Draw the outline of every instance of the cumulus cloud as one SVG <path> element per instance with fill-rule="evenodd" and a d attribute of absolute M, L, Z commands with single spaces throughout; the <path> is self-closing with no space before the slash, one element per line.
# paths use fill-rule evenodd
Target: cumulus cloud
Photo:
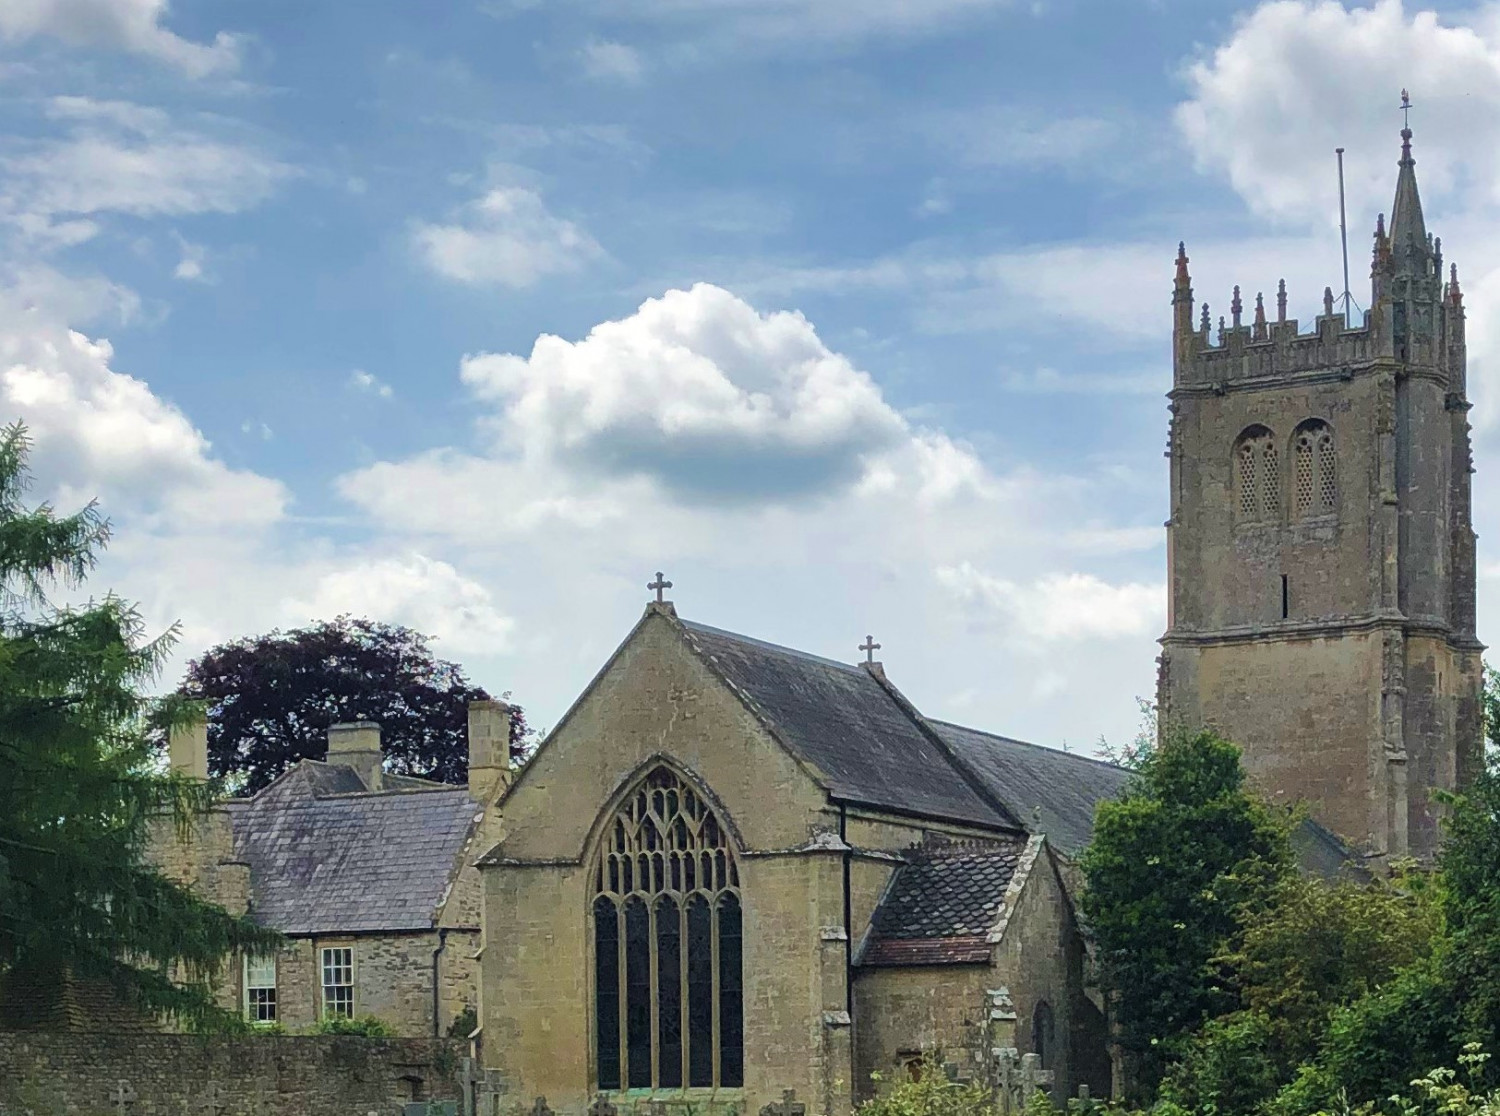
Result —
<path fill-rule="evenodd" d="M 180 37 L 162 25 L 168 13 L 168 0 L 0 0 L 0 36 L 15 41 L 42 35 L 55 37 L 72 46 L 105 48 L 143 55 L 166 63 L 195 78 L 235 69 L 239 61 L 239 43 L 235 36 L 220 32 L 211 43 L 196 43 Z"/>
<path fill-rule="evenodd" d="M 702 284 L 645 301 L 630 317 L 599 325 L 577 343 L 550 335 L 539 336 L 529 355 L 485 354 L 465 359 L 461 376 L 478 397 L 501 406 L 501 436 L 527 458 L 553 460 L 605 474 L 647 474 L 680 494 L 735 496 L 795 495 L 853 481 L 863 473 L 866 460 L 908 436 L 904 421 L 886 404 L 870 377 L 824 345 L 809 322 L 793 311 L 763 314 L 722 288 Z"/>
<path fill-rule="evenodd" d="M 412 237 L 419 256 L 431 269 L 448 278 L 469 284 L 495 284 L 517 288 L 527 287 L 549 275 L 574 272 L 605 254 L 596 241 L 581 227 L 550 212 L 537 192 L 521 187 L 502 187 L 493 189 L 461 209 L 450 223 L 415 223 Z"/>
<path fill-rule="evenodd" d="M 640 52 L 627 44 L 606 40 L 591 40 L 579 50 L 579 59 L 586 76 L 596 81 L 613 82 L 630 85 L 638 84 L 644 79 L 645 67 Z"/>
<path fill-rule="evenodd" d="M 446 652 L 496 654 L 510 651 L 515 622 L 498 609 L 489 590 L 446 562 L 415 553 L 349 562 L 316 574 L 308 593 L 290 598 L 282 607 L 290 623 L 298 624 L 347 613 L 410 626 L 440 640 Z"/>
<path fill-rule="evenodd" d="M 112 368 L 113 352 L 108 340 L 92 339 L 63 325 L 50 308 L 22 299 L 15 289 L 0 291 L 0 412 L 26 423 L 36 444 L 34 463 L 43 490 L 65 507 L 99 496 L 113 509 L 139 514 L 142 523 L 221 527 L 264 526 L 281 518 L 288 496 L 279 482 L 228 466 L 213 454 L 210 443 L 179 409 L 157 396 L 145 382 Z M 27 295 L 34 298 L 36 290 L 28 282 Z"/>
<path fill-rule="evenodd" d="M 28 143 L 12 142 L 10 151 L 0 157 L 0 204 L 13 225 L 24 231 L 58 229 L 59 223 L 111 212 L 144 217 L 237 212 L 262 202 L 296 170 L 248 145 L 179 126 L 164 110 L 128 103 L 69 96 L 51 99 L 45 114 L 66 129 L 66 135 Z"/>
<path fill-rule="evenodd" d="M 1345 147 L 1350 196 L 1388 207 L 1399 149 L 1399 87 L 1408 86 L 1415 105 L 1413 124 L 1424 197 L 1430 201 L 1462 188 L 1472 171 L 1471 188 L 1492 202 L 1500 195 L 1500 21 L 1483 14 L 1446 20 L 1431 11 L 1407 11 L 1400 0 L 1380 0 L 1372 6 L 1348 8 L 1332 0 L 1277 0 L 1259 5 L 1220 46 L 1191 64 L 1186 75 L 1192 96 L 1177 110 L 1177 122 L 1203 170 L 1222 173 L 1254 209 L 1273 218 L 1329 224 L 1338 219 L 1334 147 Z"/>
<path fill-rule="evenodd" d="M 1079 573 L 1050 573 L 1026 584 L 983 572 L 967 562 L 935 571 L 939 583 L 963 604 L 987 612 L 994 622 L 1009 624 L 1016 640 L 1054 642 L 1090 639 L 1113 639 L 1153 635 L 1165 627 L 1166 585 L 1134 583 L 1112 584 L 1096 576 Z"/>

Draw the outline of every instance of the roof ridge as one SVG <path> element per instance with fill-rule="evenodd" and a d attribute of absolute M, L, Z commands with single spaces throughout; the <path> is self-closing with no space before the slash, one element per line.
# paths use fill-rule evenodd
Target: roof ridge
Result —
<path fill-rule="evenodd" d="M 839 669 L 848 672 L 857 672 L 862 669 L 857 665 L 843 662 L 787 646 L 695 621 L 679 620 L 683 627 L 690 631 L 720 636 L 802 660 Z"/>
<path fill-rule="evenodd" d="M 926 718 L 933 723 L 975 734 L 989 739 L 1042 751 L 1074 760 L 1078 760 L 1116 771 L 1131 773 L 1131 769 L 1105 760 L 1075 752 L 1066 751 L 1052 746 L 1019 739 L 938 718 Z"/>

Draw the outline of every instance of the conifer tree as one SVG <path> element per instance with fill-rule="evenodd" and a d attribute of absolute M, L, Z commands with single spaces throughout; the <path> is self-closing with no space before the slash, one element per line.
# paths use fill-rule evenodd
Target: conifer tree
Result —
<path fill-rule="evenodd" d="M 77 607 L 55 603 L 53 594 L 82 585 L 109 537 L 109 526 L 92 504 L 73 515 L 57 515 L 50 506 L 25 507 L 29 440 L 17 423 L 0 430 L 0 979 L 8 988 L 59 989 L 65 980 L 109 982 L 120 996 L 144 1009 L 198 1025 L 222 1017 L 211 1000 L 210 984 L 232 952 L 264 953 L 280 936 L 228 913 L 160 874 L 147 860 L 150 831 L 165 814 L 183 828 L 213 801 L 217 787 L 160 772 L 146 734 L 150 703 L 140 689 L 157 674 L 176 632 L 146 640 L 138 612 L 113 594 Z"/>

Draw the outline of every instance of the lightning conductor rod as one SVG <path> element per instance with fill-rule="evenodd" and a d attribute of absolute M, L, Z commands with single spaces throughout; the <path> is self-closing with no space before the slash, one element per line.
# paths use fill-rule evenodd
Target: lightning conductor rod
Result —
<path fill-rule="evenodd" d="M 1344 305 L 1345 327 L 1352 328 L 1350 317 L 1352 298 L 1349 283 L 1349 272 L 1343 158 L 1345 148 L 1339 147 L 1336 151 L 1338 170 L 1341 244 L 1343 271 L 1343 292 L 1342 297 Z"/>

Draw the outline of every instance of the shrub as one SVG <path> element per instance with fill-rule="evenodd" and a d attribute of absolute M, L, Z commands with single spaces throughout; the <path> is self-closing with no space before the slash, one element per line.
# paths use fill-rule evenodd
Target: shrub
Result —
<path fill-rule="evenodd" d="M 332 1017 L 319 1022 L 314 1029 L 313 1034 L 336 1035 L 353 1035 L 371 1038 L 379 1038 L 394 1037 L 395 1031 L 391 1026 L 379 1018 L 368 1015 L 356 1018 Z"/>

